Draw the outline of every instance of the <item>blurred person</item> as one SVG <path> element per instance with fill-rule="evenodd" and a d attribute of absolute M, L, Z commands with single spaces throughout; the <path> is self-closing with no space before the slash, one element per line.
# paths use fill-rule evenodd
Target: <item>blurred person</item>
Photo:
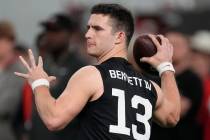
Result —
<path fill-rule="evenodd" d="M 2 33 L 2 24 L 0 24 L 0 92 L 0 139 L 5 140 L 16 140 L 16 134 L 13 128 L 13 123 L 16 118 L 15 118 L 18 111 L 18 107 L 21 101 L 21 95 L 23 83 L 23 81 L 14 76 L 13 73 L 18 70 L 23 71 L 22 68 L 16 60 L 15 58 L 14 49 L 15 42 L 13 36 L 11 39 L 10 33 L 5 32 L 5 29 Z"/>
<path fill-rule="evenodd" d="M 198 75 L 194 72 L 191 69 L 191 50 L 189 46 L 189 41 L 187 36 L 180 32 L 176 31 L 167 31 L 166 36 L 173 45 L 174 47 L 173 64 L 175 68 L 176 72 L 176 75 L 175 75 L 179 91 L 180 91 L 181 97 L 181 117 L 179 122 L 176 127 L 170 129 L 166 129 L 159 127 L 156 125 L 153 126 L 153 132 L 151 138 L 151 140 L 184 140 L 188 139 L 193 140 L 201 140 L 202 138 L 202 134 L 201 127 L 198 122 L 197 119 L 198 111 L 200 107 L 203 93 L 202 90 L 202 82 Z"/>
<path fill-rule="evenodd" d="M 44 63 L 46 64 L 45 70 L 49 72 L 48 73 L 57 77 L 56 82 L 61 84 L 58 85 L 60 86 L 53 85 L 52 89 L 58 98 L 59 92 L 62 91 L 67 83 L 65 82 L 59 82 L 65 79 L 67 79 L 77 70 L 81 67 L 85 65 L 84 61 L 80 59 L 80 56 L 78 56 L 77 52 L 71 50 L 71 48 L 75 48 L 74 47 L 71 41 L 73 35 L 76 27 L 75 22 L 67 15 L 59 13 L 55 15 L 46 21 L 44 21 L 40 24 L 44 27 L 44 32 L 42 37 L 40 41 L 43 44 L 39 44 L 45 49 L 45 59 Z"/>
<path fill-rule="evenodd" d="M 23 56 L 28 62 L 29 59 L 27 53 L 28 47 L 24 44 L 17 43 L 14 48 L 14 52 L 17 59 L 20 55 Z"/>
<path fill-rule="evenodd" d="M 47 31 L 43 31 L 41 32 L 37 35 L 37 36 L 35 40 L 35 44 L 36 48 L 37 49 L 40 56 L 45 57 L 45 56 L 47 52 L 47 47 L 45 45 L 45 41 L 44 43 L 46 32 Z"/>
<path fill-rule="evenodd" d="M 81 58 L 79 54 L 73 48 L 75 47 L 72 41 L 72 37 L 74 37 L 74 33 L 77 27 L 75 22 L 69 16 L 62 13 L 59 13 L 54 15 L 50 18 L 40 24 L 44 30 L 38 35 L 36 43 L 40 54 L 44 59 L 45 69 L 50 75 L 54 75 L 58 78 L 51 85 L 51 90 L 52 96 L 56 98 L 60 96 L 60 94 L 64 89 L 69 79 L 74 72 L 86 64 Z M 77 120 L 72 121 L 65 129 L 59 132 L 53 133 L 48 131 L 39 117 L 37 112 L 35 108 L 33 108 L 32 117 L 32 124 L 31 139 L 34 140 L 45 139 L 58 140 L 63 139 L 61 140 L 69 139 L 69 137 L 74 137 L 75 131 L 77 131 Z"/>
<path fill-rule="evenodd" d="M 6 37 L 12 41 L 15 41 L 16 39 L 15 34 L 15 30 L 11 22 L 10 22 L 6 20 L 2 20 L 1 22 L 0 20 L 0 34 L 1 36 L 5 36 Z"/>
<path fill-rule="evenodd" d="M 202 31 L 198 31 L 192 36 L 191 41 L 191 46 L 193 50 L 192 64 L 191 62 L 191 64 L 194 71 L 199 75 L 203 82 L 204 94 L 202 101 L 202 104 L 200 110 L 199 116 L 199 120 L 201 123 L 204 129 L 204 140 L 210 140 L 210 97 L 210 31 L 204 30 L 200 30 Z"/>
<path fill-rule="evenodd" d="M 141 14 L 136 16 L 136 30 L 137 34 L 146 34 L 150 33 L 154 34 L 163 33 L 165 32 L 168 26 L 161 15 L 141 15 Z"/>
<path fill-rule="evenodd" d="M 97 4 L 92 8 L 90 17 L 88 21 L 86 36 L 88 54 L 97 57 L 98 65 L 92 66 L 87 66 L 80 69 L 71 77 L 67 86 L 60 96 L 56 99 L 52 97 L 49 87 L 49 82 L 56 77 L 50 76 L 43 70 L 42 58 L 40 56 L 37 66 L 31 49 L 29 52 L 31 67 L 21 56 L 20 59 L 24 66 L 28 69 L 29 73 L 25 74 L 16 72 L 16 75 L 27 79 L 32 83 L 34 92 L 36 105 L 40 116 L 48 129 L 53 131 L 62 129 L 78 115 L 80 120 L 80 129 L 77 130 L 78 138 L 72 137 L 72 139 L 86 140 L 89 139 L 93 140 L 110 139 L 110 140 L 117 139 L 121 140 L 134 139 L 142 139 L 147 140 L 150 138 L 152 117 L 159 124 L 166 127 L 171 127 L 176 125 L 179 119 L 180 107 L 180 99 L 174 76 L 174 70 L 171 61 L 172 61 L 173 47 L 167 39 L 161 35 L 157 36 L 161 38 L 162 46 L 156 39 L 156 35 L 149 35 L 157 47 L 158 53 L 152 57 L 140 59 L 141 61 L 149 63 L 155 67 L 163 66 L 160 71 L 162 86 L 161 88 L 156 84 L 143 76 L 141 73 L 137 73 L 127 61 L 127 47 L 133 34 L 134 28 L 133 18 L 130 12 L 119 4 Z"/>
<path fill-rule="evenodd" d="M 192 65 L 193 70 L 203 79 L 205 79 L 209 76 L 210 66 L 210 39 L 210 31 L 201 30 L 203 31 L 198 31 L 192 36 L 191 41 L 191 46 L 193 50 L 193 54 L 192 61 L 194 63 L 191 63 Z"/>
<path fill-rule="evenodd" d="M 18 111 L 17 115 L 15 118 L 14 123 L 14 127 L 18 140 L 29 140 L 29 133 L 31 130 L 31 123 L 32 105 L 33 102 L 32 97 L 32 90 L 30 86 L 26 80 L 23 85 L 22 92 L 21 102 L 18 108 L 19 108 Z M 14 53 L 16 58 L 14 59 L 18 59 L 19 56 L 22 56 L 26 61 L 30 61 L 29 60 L 27 52 L 27 46 L 22 44 L 17 44 L 14 48 Z"/>

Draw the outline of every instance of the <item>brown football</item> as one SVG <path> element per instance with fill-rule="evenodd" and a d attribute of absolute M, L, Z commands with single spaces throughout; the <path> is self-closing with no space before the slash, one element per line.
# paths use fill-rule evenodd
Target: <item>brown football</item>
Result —
<path fill-rule="evenodd" d="M 140 68 L 141 69 L 145 72 L 153 75 L 157 75 L 158 73 L 155 68 L 154 68 L 149 64 L 144 62 L 140 62 L 140 59 L 143 57 L 150 57 L 154 55 L 155 53 L 156 55 L 157 49 L 155 45 L 151 39 L 150 39 L 148 35 L 142 35 L 138 37 L 137 37 L 134 43 L 133 50 L 133 56 L 136 63 Z M 157 39 L 160 43 L 161 42 L 159 37 L 157 37 Z"/>

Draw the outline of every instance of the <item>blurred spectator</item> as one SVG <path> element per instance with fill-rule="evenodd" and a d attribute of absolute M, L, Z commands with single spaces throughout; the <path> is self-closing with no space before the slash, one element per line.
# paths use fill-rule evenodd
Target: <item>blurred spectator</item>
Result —
<path fill-rule="evenodd" d="M 15 41 L 16 37 L 15 39 L 15 31 L 12 24 L 8 21 L 0 21 L 0 36 L 3 36 L 11 40 L 11 41 Z"/>
<path fill-rule="evenodd" d="M 43 57 L 45 69 L 50 75 L 56 76 L 56 82 L 52 84 L 50 89 L 53 97 L 57 98 L 61 94 L 65 87 L 69 79 L 73 73 L 81 67 L 85 65 L 84 61 L 80 57 L 75 50 L 71 43 L 72 37 L 76 28 L 75 22 L 71 18 L 66 15 L 62 14 L 56 14 L 51 18 L 46 21 L 42 22 L 41 24 L 44 30 L 38 37 L 39 37 L 37 41 L 37 46 L 40 51 L 40 53 Z M 74 135 L 77 130 L 77 118 L 72 122 L 63 130 L 59 132 L 50 132 L 45 126 L 39 117 L 37 111 L 33 108 L 32 120 L 32 124 L 31 139 L 34 140 L 46 139 L 47 140 L 66 140 L 70 138 L 74 138 Z"/>
<path fill-rule="evenodd" d="M 26 80 L 23 85 L 22 92 L 22 96 L 17 115 L 14 121 L 14 126 L 17 137 L 20 140 L 28 140 L 29 138 L 29 133 L 31 129 L 31 122 L 32 104 L 32 90 L 30 86 Z M 25 45 L 19 44 L 14 47 L 14 53 L 17 60 L 20 55 L 23 56 L 26 61 L 28 61 L 29 60 L 27 48 Z"/>
<path fill-rule="evenodd" d="M 16 138 L 15 132 L 13 128 L 13 123 L 16 118 L 15 118 L 18 111 L 18 107 L 21 101 L 21 95 L 23 83 L 22 79 L 18 78 L 14 75 L 14 71 L 23 71 L 22 68 L 17 61 L 16 57 L 15 59 L 14 48 L 15 43 L 14 40 L 15 36 L 14 35 L 13 29 L 10 23 L 6 22 L 0 22 L 0 92 L 0 139 L 5 140 L 15 140 Z"/>
<path fill-rule="evenodd" d="M 193 64 L 192 62 L 193 70 L 203 79 L 207 79 L 205 78 L 209 76 L 210 66 L 210 31 L 205 31 L 199 31 L 194 34 L 191 39 L 191 46 L 194 51 L 193 52 Z"/>
<path fill-rule="evenodd" d="M 46 63 L 46 67 L 45 68 L 49 73 L 49 74 L 53 75 L 57 77 L 56 82 L 61 83 L 57 88 L 56 83 L 51 89 L 55 91 L 55 95 L 56 93 L 59 97 L 60 93 L 57 92 L 61 92 L 64 88 L 67 81 L 63 83 L 64 82 L 60 82 L 60 81 L 68 79 L 77 69 L 84 65 L 83 61 L 80 57 L 75 50 L 73 45 L 71 41 L 74 34 L 74 32 L 76 28 L 75 21 L 72 20 L 69 16 L 62 14 L 57 14 L 51 18 L 46 21 L 42 22 L 42 26 L 43 26 L 45 32 L 44 32 L 41 40 L 39 41 L 42 41 L 42 48 L 45 49 L 44 63 Z"/>
<path fill-rule="evenodd" d="M 192 64 L 193 70 L 201 77 L 203 81 L 204 95 L 202 101 L 202 103 L 199 115 L 199 119 L 203 126 L 204 130 L 204 140 L 210 140 L 210 97 L 210 54 L 210 31 L 198 31 L 192 36 L 191 41 L 191 45 L 194 51 L 193 50 Z"/>
<path fill-rule="evenodd" d="M 164 33 L 168 27 L 168 26 L 164 20 L 163 19 L 161 15 L 156 15 L 152 14 L 154 15 L 138 15 L 136 18 L 136 28 L 135 32 L 137 32 L 137 34 L 146 34 L 151 33 L 155 34 L 160 33 Z"/>
<path fill-rule="evenodd" d="M 166 36 L 173 45 L 174 47 L 173 64 L 175 68 L 176 72 L 176 79 L 177 83 L 181 96 L 181 118 L 179 122 L 176 127 L 172 128 L 162 128 L 157 125 L 154 124 L 152 130 L 153 128 L 151 139 L 152 140 L 200 140 L 202 139 L 202 135 L 201 128 L 198 123 L 197 120 L 197 116 L 199 108 L 201 103 L 202 95 L 202 84 L 201 80 L 191 69 L 190 60 L 191 62 L 191 53 L 188 40 L 186 36 L 179 32 L 175 32 L 171 31 L 166 33 Z"/>
<path fill-rule="evenodd" d="M 38 34 L 35 41 L 35 45 L 38 51 L 39 51 L 39 55 L 43 57 L 44 57 L 46 52 L 47 52 L 44 41 L 45 39 L 44 40 L 45 37 L 45 33 L 46 35 L 45 31 L 42 31 L 42 32 Z"/>
<path fill-rule="evenodd" d="M 26 61 L 29 60 L 28 53 L 27 49 L 28 51 L 28 47 L 24 46 L 26 45 L 21 44 L 17 44 L 14 48 L 14 51 L 15 55 L 17 58 L 17 60 L 19 56 L 23 56 L 23 57 Z"/>

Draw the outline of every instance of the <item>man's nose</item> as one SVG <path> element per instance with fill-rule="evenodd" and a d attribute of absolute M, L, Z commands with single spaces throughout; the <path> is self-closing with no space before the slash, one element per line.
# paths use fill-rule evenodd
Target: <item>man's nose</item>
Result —
<path fill-rule="evenodd" d="M 92 37 L 92 33 L 91 29 L 88 29 L 85 35 L 86 38 L 91 38 Z"/>

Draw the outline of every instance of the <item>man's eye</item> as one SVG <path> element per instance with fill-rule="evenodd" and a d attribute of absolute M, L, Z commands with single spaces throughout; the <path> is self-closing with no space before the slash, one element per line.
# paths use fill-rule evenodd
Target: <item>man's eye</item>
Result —
<path fill-rule="evenodd" d="M 102 29 L 98 28 L 100 27 L 95 27 L 95 31 L 96 29 L 97 31 Z"/>
<path fill-rule="evenodd" d="M 97 31 L 103 30 L 102 29 L 102 28 L 98 26 L 94 26 L 93 28 Z"/>

